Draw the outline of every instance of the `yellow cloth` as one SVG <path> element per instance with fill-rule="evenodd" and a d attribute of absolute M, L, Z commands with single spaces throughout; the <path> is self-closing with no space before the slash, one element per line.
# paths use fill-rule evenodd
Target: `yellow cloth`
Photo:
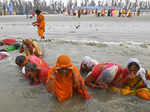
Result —
<path fill-rule="evenodd" d="M 113 87 L 115 88 L 110 88 L 110 92 L 114 93 L 118 93 L 122 95 L 136 95 L 136 91 L 135 90 L 131 90 L 129 86 L 126 86 L 126 87 L 122 89 L 121 88 L 117 88 Z"/>
<path fill-rule="evenodd" d="M 143 88 L 136 90 L 136 95 L 141 98 L 146 100 L 150 100 L 150 90 L 146 88 Z"/>
<path fill-rule="evenodd" d="M 128 87 L 122 88 L 124 89 L 114 87 L 109 89 L 110 92 L 113 93 L 118 93 L 124 95 L 130 95 L 128 94 L 133 95 L 135 94 L 135 91 L 130 89 L 130 87 L 126 86 Z"/>
<path fill-rule="evenodd" d="M 30 53 L 29 50 L 25 50 L 23 53 L 24 56 L 27 57 L 32 55 Z"/>
<path fill-rule="evenodd" d="M 33 55 L 33 51 L 32 40 L 26 39 L 24 41 L 23 39 L 21 50 L 20 52 L 23 53 L 24 56 L 28 56 Z"/>
<path fill-rule="evenodd" d="M 25 44 L 26 47 L 23 49 L 23 55 L 25 56 L 29 56 L 34 55 L 38 57 L 42 55 L 42 52 L 41 52 L 39 47 L 37 43 L 35 41 L 29 40 L 28 39 L 28 44 Z M 26 38 L 26 40 L 27 40 L 27 39 Z M 31 53 L 31 51 L 32 51 L 32 52 Z"/>
<path fill-rule="evenodd" d="M 32 44 L 34 48 L 35 49 L 34 54 L 38 57 L 42 55 L 42 53 L 38 45 L 35 41 L 32 41 Z"/>
<path fill-rule="evenodd" d="M 142 84 L 143 86 L 143 80 L 141 80 L 141 79 L 138 75 L 135 79 L 128 81 L 128 83 L 126 87 L 122 89 L 118 88 L 110 88 L 110 92 L 118 93 L 124 95 L 135 95 L 141 98 L 146 100 L 150 100 L 150 90 L 147 88 L 141 87 Z M 150 78 L 150 71 L 147 70 L 146 75 L 147 80 L 149 80 Z"/>
<path fill-rule="evenodd" d="M 131 88 L 136 89 L 140 88 L 144 88 L 144 82 L 141 78 L 140 76 L 136 76 L 133 80 L 129 80 L 127 83 L 127 87 L 128 86 Z M 150 76 L 150 71 L 148 69 L 146 72 L 146 79 L 149 80 Z"/>

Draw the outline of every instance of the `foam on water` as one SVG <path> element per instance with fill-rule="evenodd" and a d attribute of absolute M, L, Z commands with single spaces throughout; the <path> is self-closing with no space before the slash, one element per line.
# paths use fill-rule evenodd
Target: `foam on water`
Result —
<path fill-rule="evenodd" d="M 35 41 L 41 43 L 42 41 L 42 43 L 46 42 L 47 44 L 47 42 L 54 43 L 61 43 L 59 44 L 68 43 L 77 45 L 80 44 L 85 45 L 96 46 L 100 45 L 109 46 L 115 45 L 116 46 L 137 46 L 146 47 L 150 46 L 150 42 L 147 41 L 143 42 L 130 41 L 122 42 L 114 42 L 116 41 L 112 42 L 114 41 L 109 42 L 105 41 L 107 42 L 103 41 L 105 42 L 98 41 L 94 40 L 96 41 L 88 40 L 71 40 L 73 39 L 69 40 L 65 39 L 66 40 L 62 39 L 54 38 L 56 39 L 52 38 L 54 39 L 48 39 L 40 40 L 42 39 L 29 38 Z M 22 39 L 19 39 L 18 37 L 17 41 L 22 42 Z"/>

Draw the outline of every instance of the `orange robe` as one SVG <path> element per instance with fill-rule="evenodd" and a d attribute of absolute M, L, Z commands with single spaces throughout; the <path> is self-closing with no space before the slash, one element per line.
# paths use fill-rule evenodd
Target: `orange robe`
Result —
<path fill-rule="evenodd" d="M 45 28 L 45 19 L 42 13 L 40 13 L 37 17 L 38 30 L 38 34 L 41 38 L 42 37 L 44 36 Z"/>
<path fill-rule="evenodd" d="M 77 87 L 75 87 L 74 82 L 73 76 L 72 75 L 72 71 L 69 71 L 67 76 L 65 75 L 63 75 L 58 72 L 55 73 L 56 75 L 54 79 L 54 83 L 53 84 L 54 90 L 58 100 L 61 102 L 68 99 L 72 97 L 75 92 L 79 93 L 80 94 L 86 99 L 88 99 L 90 97 L 86 90 L 85 86 L 84 81 L 81 76 L 79 71 L 75 65 L 73 65 L 73 68 L 76 73 L 76 75 L 78 75 L 77 77 L 79 78 L 81 86 L 81 88 Z M 52 73 L 54 73 L 56 66 L 52 66 L 54 67 L 51 67 L 48 74 L 49 74 L 48 76 L 48 80 L 52 78 Z"/>

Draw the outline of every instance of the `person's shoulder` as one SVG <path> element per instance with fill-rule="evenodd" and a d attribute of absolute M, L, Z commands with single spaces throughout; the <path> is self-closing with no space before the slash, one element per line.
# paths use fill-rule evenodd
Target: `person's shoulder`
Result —
<path fill-rule="evenodd" d="M 41 12 L 39 16 L 41 17 L 44 17 L 44 14 L 42 13 Z"/>
<path fill-rule="evenodd" d="M 32 44 L 36 46 L 37 45 L 39 44 L 35 41 L 32 41 Z"/>
<path fill-rule="evenodd" d="M 77 71 L 79 71 L 78 67 L 74 64 L 72 64 L 72 68 Z"/>
<path fill-rule="evenodd" d="M 39 60 L 40 61 L 42 59 L 34 55 L 30 55 L 32 56 L 28 56 L 27 60 L 28 59 L 31 61 L 35 60 L 35 61 Z"/>
<path fill-rule="evenodd" d="M 122 68 L 122 74 L 126 76 L 127 74 L 128 76 L 128 72 L 127 68 Z"/>

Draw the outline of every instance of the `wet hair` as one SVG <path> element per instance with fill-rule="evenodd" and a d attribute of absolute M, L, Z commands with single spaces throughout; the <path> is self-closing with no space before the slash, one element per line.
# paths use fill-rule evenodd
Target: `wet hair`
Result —
<path fill-rule="evenodd" d="M 29 62 L 30 63 L 26 64 L 25 69 L 25 71 L 32 72 L 38 72 L 39 71 L 35 63 Z M 33 84 L 34 83 L 34 79 L 30 76 L 30 81 L 32 82 L 29 82 Z M 37 74 L 36 75 L 36 76 L 39 80 L 39 75 Z"/>
<path fill-rule="evenodd" d="M 34 12 L 38 15 L 41 13 L 41 10 L 38 9 Z"/>
<path fill-rule="evenodd" d="M 33 72 L 38 71 L 38 69 L 35 63 L 29 62 L 25 67 L 25 71 Z"/>
<path fill-rule="evenodd" d="M 0 46 L 3 46 L 4 44 L 4 42 L 0 41 Z"/>
<path fill-rule="evenodd" d="M 129 64 L 128 67 L 129 68 L 134 65 L 139 69 L 140 69 L 140 66 L 135 62 L 133 62 Z"/>
<path fill-rule="evenodd" d="M 15 63 L 20 66 L 23 64 L 26 59 L 26 57 L 22 55 L 18 56 L 17 56 L 15 60 Z"/>

